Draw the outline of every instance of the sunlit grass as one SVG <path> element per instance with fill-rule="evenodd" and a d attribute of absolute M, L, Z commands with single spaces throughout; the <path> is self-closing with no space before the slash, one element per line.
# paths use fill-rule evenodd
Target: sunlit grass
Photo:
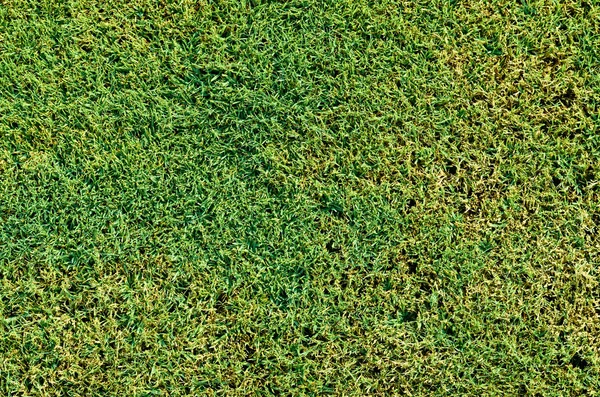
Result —
<path fill-rule="evenodd" d="M 600 394 L 600 296 L 599 277 L 600 169 L 600 7 L 593 1 L 258 1 L 7 1 L 0 1 L 0 396 L 383 395 L 520 395 L 545 396 Z"/>

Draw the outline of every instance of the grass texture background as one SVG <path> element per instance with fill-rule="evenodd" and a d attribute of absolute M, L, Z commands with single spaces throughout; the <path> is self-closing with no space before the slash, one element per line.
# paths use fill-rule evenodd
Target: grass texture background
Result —
<path fill-rule="evenodd" d="M 1 0 L 0 5 L 0 392 L 1 396 L 386 395 L 440 396 L 461 395 L 595 396 L 600 394 L 600 134 L 600 4 L 593 0 L 470 1 L 332 0 L 219 0 L 45 1 Z"/>

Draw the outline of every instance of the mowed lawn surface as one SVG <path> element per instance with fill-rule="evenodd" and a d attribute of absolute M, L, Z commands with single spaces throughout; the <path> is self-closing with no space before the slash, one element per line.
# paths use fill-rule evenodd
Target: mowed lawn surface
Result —
<path fill-rule="evenodd" d="M 185 1 L 7 1 L 0 1 L 0 396 L 390 395 L 439 396 L 469 395 L 592 396 L 600 394 L 600 4 L 593 0 L 472 1 L 260 0 Z"/>

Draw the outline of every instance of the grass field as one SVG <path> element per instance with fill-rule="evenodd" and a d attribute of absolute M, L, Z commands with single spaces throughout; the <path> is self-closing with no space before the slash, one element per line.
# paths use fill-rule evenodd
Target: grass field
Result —
<path fill-rule="evenodd" d="M 593 0 L 459 1 L 288 0 L 159 1 L 0 0 L 0 396 L 391 395 L 436 396 L 600 396 L 600 3 Z"/>

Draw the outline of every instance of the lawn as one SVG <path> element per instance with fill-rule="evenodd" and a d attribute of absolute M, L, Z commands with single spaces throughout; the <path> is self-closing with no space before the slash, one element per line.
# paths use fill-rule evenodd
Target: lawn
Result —
<path fill-rule="evenodd" d="M 0 0 L 0 396 L 248 396 L 257 395 L 545 396 L 598 396 L 600 389 L 600 3 L 594 0 L 415 0 L 219 0 Z"/>

